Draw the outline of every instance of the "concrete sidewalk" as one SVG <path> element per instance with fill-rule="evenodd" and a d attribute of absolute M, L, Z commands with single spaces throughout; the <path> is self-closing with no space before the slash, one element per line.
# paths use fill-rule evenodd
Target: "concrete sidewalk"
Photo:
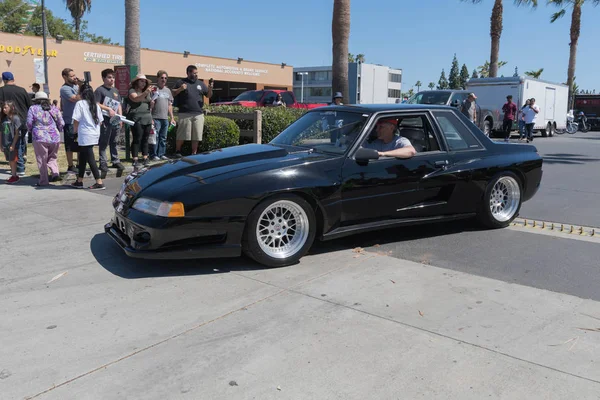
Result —
<path fill-rule="evenodd" d="M 0 241 L 4 253 L 0 265 L 0 399 L 383 399 L 600 399 L 600 306 L 593 301 L 391 258 L 383 253 L 346 250 L 306 256 L 298 266 L 265 270 L 245 259 L 156 262 L 128 259 L 101 231 L 111 214 L 110 197 L 72 189 L 0 185 Z"/>

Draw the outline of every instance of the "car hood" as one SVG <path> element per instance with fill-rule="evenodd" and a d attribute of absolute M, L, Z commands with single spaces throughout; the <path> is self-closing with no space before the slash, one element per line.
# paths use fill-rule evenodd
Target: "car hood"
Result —
<path fill-rule="evenodd" d="M 166 180 L 184 176 L 205 181 L 210 178 L 244 169 L 248 169 L 272 164 L 273 168 L 306 162 L 308 158 L 322 159 L 324 157 L 331 157 L 320 154 L 312 154 L 306 149 L 300 149 L 296 152 L 272 145 L 249 144 L 240 146 L 235 146 L 187 157 L 150 168 L 138 174 L 136 180 L 142 189 Z"/>

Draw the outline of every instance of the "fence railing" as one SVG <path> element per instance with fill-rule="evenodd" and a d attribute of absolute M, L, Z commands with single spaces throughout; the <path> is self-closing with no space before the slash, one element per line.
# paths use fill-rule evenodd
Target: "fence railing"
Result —
<path fill-rule="evenodd" d="M 260 110 L 256 110 L 251 113 L 238 113 L 216 112 L 210 112 L 208 115 L 226 118 L 234 120 L 237 119 L 253 121 L 253 130 L 240 130 L 240 136 L 245 137 L 251 138 L 253 143 L 262 144 L 262 113 Z"/>

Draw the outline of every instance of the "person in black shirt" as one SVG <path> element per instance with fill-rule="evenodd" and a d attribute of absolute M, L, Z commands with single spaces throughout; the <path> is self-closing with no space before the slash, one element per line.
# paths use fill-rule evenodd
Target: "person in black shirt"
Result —
<path fill-rule="evenodd" d="M 176 155 L 180 158 L 182 145 L 187 140 L 191 140 L 192 150 L 192 154 L 197 154 L 198 142 L 202 139 L 204 123 L 204 96 L 212 97 L 213 83 L 211 82 L 208 87 L 204 83 L 198 79 L 197 67 L 193 65 L 189 65 L 186 70 L 187 78 L 178 81 L 175 86 L 173 93 L 175 103 L 179 109 L 179 118 L 176 141 Z"/>
<path fill-rule="evenodd" d="M 0 88 L 0 103 L 7 101 L 14 101 L 16 111 L 21 121 L 26 121 L 29 108 L 31 105 L 31 98 L 25 89 L 16 85 L 14 81 L 14 75 L 10 72 L 3 72 L 2 75 L 4 86 Z M 27 128 L 25 123 L 22 123 L 20 127 L 20 132 L 18 148 L 17 175 L 21 176 L 25 176 L 25 158 L 27 147 Z"/>

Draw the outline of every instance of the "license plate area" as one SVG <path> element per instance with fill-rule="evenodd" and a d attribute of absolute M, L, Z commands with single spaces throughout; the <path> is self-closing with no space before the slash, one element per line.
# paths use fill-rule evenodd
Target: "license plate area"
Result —
<path fill-rule="evenodd" d="M 131 224 L 127 222 L 124 218 L 117 214 L 115 214 L 114 221 L 115 224 L 118 230 L 124 235 L 131 239 L 133 238 L 135 231 L 135 227 Z"/>

